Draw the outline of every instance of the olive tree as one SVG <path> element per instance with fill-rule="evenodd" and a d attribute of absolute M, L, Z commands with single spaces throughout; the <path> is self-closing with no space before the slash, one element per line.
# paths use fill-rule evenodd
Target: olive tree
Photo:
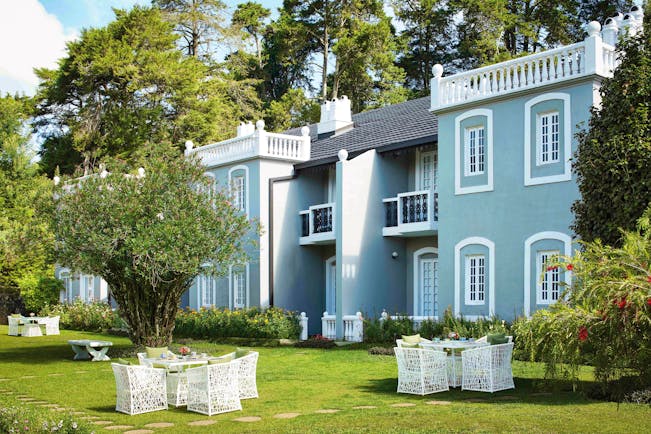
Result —
<path fill-rule="evenodd" d="M 157 149 L 142 159 L 142 167 L 137 169 L 118 162 L 111 163 L 110 172 L 101 167 L 91 175 L 60 183 L 55 195 L 56 209 L 54 215 L 57 255 L 61 265 L 100 276 L 107 282 L 130 331 L 133 343 L 154 346 L 168 345 L 171 340 L 181 296 L 199 274 L 223 275 L 229 265 L 244 260 L 247 231 L 254 229 L 252 224 L 230 204 L 226 189 L 217 189 L 197 160 L 167 153 Z"/>

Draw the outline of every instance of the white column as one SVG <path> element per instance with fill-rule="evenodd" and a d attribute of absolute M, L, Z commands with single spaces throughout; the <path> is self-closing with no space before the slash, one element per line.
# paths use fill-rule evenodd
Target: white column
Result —
<path fill-rule="evenodd" d="M 308 339 L 308 316 L 307 318 L 305 312 L 301 312 L 299 318 L 301 329 L 299 340 L 303 341 Z"/>

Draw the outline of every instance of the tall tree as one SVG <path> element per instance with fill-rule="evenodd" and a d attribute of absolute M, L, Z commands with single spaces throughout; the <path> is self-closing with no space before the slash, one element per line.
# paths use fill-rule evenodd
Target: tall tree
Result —
<path fill-rule="evenodd" d="M 107 166 L 113 173 L 96 173 L 75 184 L 65 184 L 57 190 L 55 225 L 59 261 L 63 265 L 100 276 L 107 282 L 129 328 L 132 341 L 137 344 L 159 347 L 170 343 L 181 296 L 188 290 L 197 275 L 208 273 L 223 275 L 230 265 L 244 260 L 244 236 L 252 227 L 245 216 L 229 204 L 227 192 L 216 188 L 205 174 L 205 167 L 196 159 L 181 158 L 163 147 L 155 147 L 140 153 L 133 163 L 142 164 L 143 170 L 115 162 Z"/>
<path fill-rule="evenodd" d="M 182 45 L 187 55 L 195 57 L 203 56 L 209 58 L 212 54 L 210 45 L 219 38 L 224 29 L 224 22 L 223 15 L 227 6 L 220 0 L 152 0 L 153 4 L 157 6 L 163 11 L 168 20 L 174 24 L 176 30 L 182 37 Z"/>
<path fill-rule="evenodd" d="M 257 3 L 248 1 L 250 2 L 239 4 L 233 14 L 232 20 L 232 24 L 238 28 L 253 39 L 254 46 L 259 68 L 262 69 L 263 65 L 262 50 L 261 41 L 265 26 L 265 21 L 271 14 L 270 10 Z"/>
<path fill-rule="evenodd" d="M 48 173 L 52 173 L 55 166 L 66 163 L 60 157 L 81 155 L 88 168 L 99 156 L 114 155 L 127 158 L 138 148 L 152 143 L 169 142 L 181 146 L 188 138 L 200 143 L 229 136 L 242 115 L 243 110 L 222 77 L 211 73 L 204 64 L 193 57 L 184 56 L 176 46 L 176 37 L 170 23 L 164 21 L 158 9 L 136 7 L 128 12 L 116 9 L 116 19 L 103 28 L 84 30 L 78 40 L 69 43 L 67 54 L 55 71 L 41 69 L 36 72 L 42 80 L 37 96 L 38 107 L 36 128 L 47 138 L 42 157 Z"/>
<path fill-rule="evenodd" d="M 621 245 L 621 229 L 633 231 L 637 220 L 651 201 L 651 112 L 648 105 L 651 100 L 651 10 L 647 9 L 643 31 L 636 37 L 624 41 L 620 52 L 621 64 L 614 72 L 613 78 L 604 80 L 600 91 L 602 98 L 601 108 L 593 108 L 588 130 L 579 136 L 579 143 L 573 166 L 577 176 L 581 199 L 573 205 L 575 216 L 574 230 L 585 242 L 600 238 L 604 243 L 616 246 Z"/>
<path fill-rule="evenodd" d="M 391 4 L 397 19 L 403 24 L 404 28 L 400 35 L 404 43 L 397 63 L 405 71 L 407 85 L 419 95 L 423 96 L 429 94 L 431 71 L 432 67 L 438 63 L 449 67 L 454 54 L 454 36 L 453 21 L 454 11 L 448 0 L 392 0 Z"/>
<path fill-rule="evenodd" d="M 32 162 L 33 154 L 29 148 L 29 138 L 25 124 L 32 114 L 31 102 L 24 98 L 0 97 L 0 289 L 19 290 L 24 296 L 27 292 L 37 290 L 39 281 L 53 272 L 53 235 L 50 229 L 46 211 L 51 200 L 51 185 L 43 175 L 39 175 L 38 165 Z"/>

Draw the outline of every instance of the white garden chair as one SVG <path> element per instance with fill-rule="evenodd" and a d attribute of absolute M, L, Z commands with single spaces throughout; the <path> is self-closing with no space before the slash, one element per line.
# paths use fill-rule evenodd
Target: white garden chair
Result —
<path fill-rule="evenodd" d="M 20 336 L 22 331 L 22 326 L 21 322 L 20 317 L 18 317 L 8 316 L 8 335 L 11 336 Z"/>
<path fill-rule="evenodd" d="M 235 359 L 236 352 L 233 352 L 216 358 L 221 359 L 238 360 L 240 364 L 238 372 L 238 387 L 240 399 L 258 398 L 257 383 L 256 379 L 257 371 L 257 362 L 259 357 L 259 353 L 254 351 L 249 351 L 247 355 Z"/>
<path fill-rule="evenodd" d="M 166 387 L 166 374 L 164 369 L 157 369 L 144 366 L 134 365 L 126 365 L 111 363 L 114 374 L 116 385 L 116 411 L 122 412 L 130 415 L 134 415 L 149 412 L 168 409 Z"/>
<path fill-rule="evenodd" d="M 151 361 L 147 360 L 147 354 L 144 352 L 140 352 L 142 353 L 137 353 L 137 355 L 139 362 L 140 365 L 148 367 L 152 367 L 152 365 Z"/>
<path fill-rule="evenodd" d="M 59 322 L 60 324 L 60 316 L 52 316 L 54 317 L 49 317 L 44 320 L 45 330 L 45 334 L 48 335 L 60 335 Z"/>
<path fill-rule="evenodd" d="M 447 354 L 443 351 L 439 351 L 414 348 L 404 348 L 398 347 L 393 349 L 396 356 L 398 368 L 398 382 L 397 393 L 409 393 L 422 395 L 449 390 L 447 371 Z"/>
<path fill-rule="evenodd" d="M 233 361 L 217 364 L 212 364 L 186 370 L 188 385 L 187 410 L 209 415 L 223 413 L 242 409 L 238 388 L 238 382 L 239 358 Z"/>
<path fill-rule="evenodd" d="M 515 388 L 513 380 L 511 361 L 514 343 L 504 343 L 506 344 L 490 345 L 466 350 L 462 351 L 462 390 L 467 390 L 487 392 L 494 392 L 502 390 Z"/>

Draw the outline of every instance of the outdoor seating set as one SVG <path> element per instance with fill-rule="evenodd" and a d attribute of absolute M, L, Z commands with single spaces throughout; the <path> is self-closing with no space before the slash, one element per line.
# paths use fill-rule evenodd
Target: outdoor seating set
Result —
<path fill-rule="evenodd" d="M 460 387 L 464 390 L 491 392 L 514 388 L 511 362 L 513 347 L 512 337 L 501 334 L 489 335 L 476 340 L 456 339 L 436 339 L 432 341 L 422 338 L 418 335 L 405 336 L 397 340 L 397 346 L 394 350 L 398 366 L 398 393 L 409 393 L 422 395 L 449 390 L 449 387 Z M 446 349 L 450 351 L 450 355 L 447 354 Z M 455 354 L 460 349 L 460 355 Z"/>
<path fill-rule="evenodd" d="M 46 336 L 47 335 L 60 335 L 59 326 L 60 317 L 58 316 L 45 317 L 29 316 L 26 317 L 19 314 L 13 314 L 8 316 L 8 335 L 13 336 L 35 337 L 39 336 L 43 336 L 43 332 L 40 326 L 44 326 Z"/>
<path fill-rule="evenodd" d="M 112 364 L 117 392 L 116 411 L 123 412 L 131 415 L 160 410 L 167 410 L 169 405 L 176 406 L 187 406 L 188 410 L 208 415 L 212 415 L 242 409 L 241 399 L 258 398 L 256 375 L 258 352 L 238 349 L 237 351 L 218 357 L 214 357 L 204 354 L 189 353 L 187 347 L 181 347 L 181 357 L 165 348 L 148 348 L 146 353 L 138 353 L 139 365 L 132 365 L 122 360 Z"/>

